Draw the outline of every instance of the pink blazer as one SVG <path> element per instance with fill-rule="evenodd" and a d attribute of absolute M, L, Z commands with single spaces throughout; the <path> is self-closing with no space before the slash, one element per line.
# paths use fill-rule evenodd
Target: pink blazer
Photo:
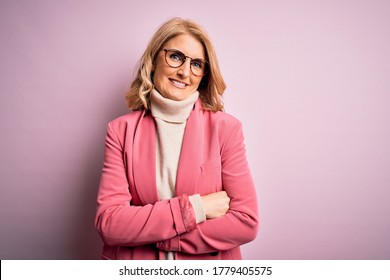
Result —
<path fill-rule="evenodd" d="M 95 224 L 104 242 L 102 259 L 159 259 L 162 251 L 174 251 L 176 259 L 241 259 L 240 245 L 253 240 L 258 233 L 258 209 L 255 189 L 246 158 L 243 134 L 241 124 L 237 119 L 223 112 L 214 112 L 203 110 L 199 99 L 193 109 L 187 122 L 178 169 L 176 187 L 176 197 L 169 200 L 159 200 L 156 185 L 156 129 L 153 117 L 145 111 L 136 111 L 120 117 L 109 123 L 107 129 L 104 163 L 98 194 Z M 231 199 L 229 211 L 223 217 L 209 220 L 196 225 L 194 212 L 188 199 L 188 195 L 197 194 L 203 195 L 224 190 Z"/>

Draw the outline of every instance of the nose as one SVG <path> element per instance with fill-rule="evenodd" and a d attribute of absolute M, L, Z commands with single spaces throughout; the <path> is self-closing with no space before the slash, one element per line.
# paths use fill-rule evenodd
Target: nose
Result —
<path fill-rule="evenodd" d="M 191 68 L 191 60 L 187 58 L 183 65 L 180 66 L 177 72 L 178 75 L 184 78 L 186 78 L 190 76 Z"/>

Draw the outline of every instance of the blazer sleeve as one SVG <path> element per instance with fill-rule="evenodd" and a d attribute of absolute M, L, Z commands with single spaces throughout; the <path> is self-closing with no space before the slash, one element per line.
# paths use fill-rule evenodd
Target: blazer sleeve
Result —
<path fill-rule="evenodd" d="M 223 217 L 207 220 L 204 223 L 198 224 L 196 229 L 190 232 L 183 233 L 170 239 L 157 243 L 157 247 L 162 250 L 171 251 L 178 251 L 191 254 L 200 254 L 228 250 L 248 242 L 256 238 L 259 226 L 259 221 L 257 199 L 254 183 L 248 166 L 245 149 L 243 133 L 241 123 L 237 121 L 236 125 L 231 130 L 228 137 L 222 146 L 221 151 L 222 180 L 223 188 L 231 199 L 229 211 Z"/>
<path fill-rule="evenodd" d="M 151 243 L 155 243 L 162 240 L 168 239 L 183 233 L 193 230 L 196 226 L 195 214 L 187 196 L 183 195 L 169 200 L 160 201 L 142 206 L 136 206 L 132 205 L 132 195 L 129 190 L 129 183 L 127 177 L 123 146 L 110 122 L 107 127 L 103 168 L 98 192 L 97 203 L 97 211 L 95 219 L 95 225 L 105 244 L 113 246 L 134 246 Z M 142 186 L 146 188 L 151 186 Z"/>

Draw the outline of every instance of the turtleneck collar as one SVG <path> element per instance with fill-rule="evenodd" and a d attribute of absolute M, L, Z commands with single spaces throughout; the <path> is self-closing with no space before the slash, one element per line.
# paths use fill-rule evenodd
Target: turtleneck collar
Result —
<path fill-rule="evenodd" d="M 179 101 L 169 99 L 162 96 L 157 90 L 153 89 L 151 93 L 151 112 L 153 117 L 161 119 L 167 122 L 174 123 L 182 123 L 187 120 L 192 109 L 199 96 L 199 92 L 197 91 L 192 94 L 187 98 L 183 100 Z"/>

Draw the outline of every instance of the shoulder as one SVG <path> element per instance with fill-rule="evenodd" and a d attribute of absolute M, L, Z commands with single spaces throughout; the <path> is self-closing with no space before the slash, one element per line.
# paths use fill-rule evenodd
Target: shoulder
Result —
<path fill-rule="evenodd" d="M 229 141 L 229 139 L 238 139 L 240 142 L 243 138 L 243 134 L 241 121 L 235 117 L 225 112 L 220 111 L 216 112 L 209 111 L 204 109 L 203 114 L 203 119 L 205 124 L 204 129 L 205 127 L 205 133 L 213 138 L 214 137 L 218 138 L 220 144 L 223 145 Z"/>
<path fill-rule="evenodd" d="M 215 112 L 207 110 L 203 110 L 203 114 L 210 124 L 211 125 L 218 128 L 219 129 L 227 131 L 230 131 L 235 128 L 239 128 L 242 126 L 241 121 L 234 116 L 228 113 L 220 111 Z"/>
<path fill-rule="evenodd" d="M 132 111 L 127 114 L 119 116 L 108 123 L 108 128 L 117 132 L 126 130 L 130 128 L 135 128 L 139 122 L 139 120 L 143 117 L 144 117 L 145 113 L 142 109 L 138 111 Z"/>

